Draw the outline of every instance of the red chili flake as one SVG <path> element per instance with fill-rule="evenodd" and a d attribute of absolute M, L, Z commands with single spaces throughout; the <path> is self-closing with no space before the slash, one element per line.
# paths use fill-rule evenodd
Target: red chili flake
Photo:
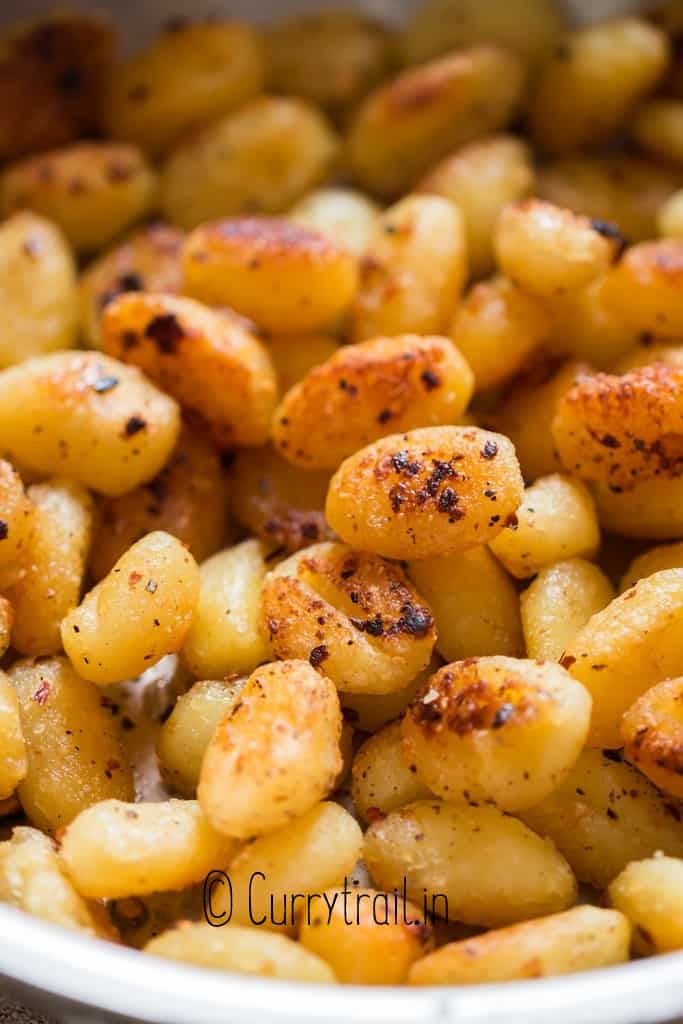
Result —
<path fill-rule="evenodd" d="M 372 806 L 367 808 L 365 816 L 369 823 L 377 822 L 382 820 L 386 817 L 385 813 L 381 811 L 381 809 L 377 807 Z"/>
<path fill-rule="evenodd" d="M 129 586 L 134 587 L 142 578 L 142 574 L 136 571 L 132 571 L 129 576 Z"/>

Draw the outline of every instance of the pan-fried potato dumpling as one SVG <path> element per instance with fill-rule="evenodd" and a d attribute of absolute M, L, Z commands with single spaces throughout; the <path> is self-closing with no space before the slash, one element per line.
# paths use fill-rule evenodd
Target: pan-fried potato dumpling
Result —
<path fill-rule="evenodd" d="M 464 224 L 458 206 L 441 196 L 413 195 L 404 198 L 384 212 L 378 220 L 361 260 L 358 290 L 351 311 L 350 333 L 353 341 L 410 333 L 427 335 L 446 332 L 468 272 Z"/>
<path fill-rule="evenodd" d="M 631 490 L 633 486 L 656 476 L 677 476 L 683 463 L 683 368 L 658 363 L 638 368 L 622 375 L 599 374 L 581 379 L 560 398 L 552 428 L 553 436 L 560 458 L 569 471 L 584 479 L 607 483 L 613 489 Z"/>
<path fill-rule="evenodd" d="M 323 801 L 282 828 L 248 842 L 230 863 L 229 872 L 232 888 L 231 895 L 226 885 L 217 885 L 212 889 L 209 910 L 211 919 L 220 924 L 232 906 L 233 913 L 231 921 L 236 924 L 259 924 L 254 927 L 263 934 L 275 929 L 293 935 L 296 922 L 291 919 L 291 894 L 320 893 L 331 887 L 340 885 L 352 874 L 362 850 L 363 838 L 360 827 L 354 817 L 338 803 Z"/>
<path fill-rule="evenodd" d="M 584 484 L 566 475 L 554 474 L 536 480 L 525 492 L 523 501 L 516 513 L 515 521 L 508 524 L 490 543 L 493 552 L 510 574 L 521 579 L 531 577 L 544 567 L 561 559 L 575 557 L 591 558 L 597 553 L 600 543 L 600 530 L 592 496 Z"/>
<path fill-rule="evenodd" d="M 157 155 L 202 123 L 216 118 L 234 109 L 260 92 L 265 80 L 265 62 L 256 30 L 240 21 L 211 21 L 197 23 L 187 22 L 157 36 L 150 46 L 116 68 L 109 78 L 103 104 L 102 116 L 107 133 L 112 137 L 134 143 L 153 155 Z"/>
<path fill-rule="evenodd" d="M 157 199 L 157 176 L 140 151 L 133 146 L 108 142 L 82 142 L 11 164 L 0 177 L 0 201 L 5 215 L 17 209 L 28 208 L 52 220 L 61 227 L 71 244 L 80 252 L 91 252 L 107 245 L 126 230 L 152 212 Z"/>
<path fill-rule="evenodd" d="M 2 162 L 49 149 L 90 134 L 99 127 L 100 105 L 106 80 L 111 71 L 116 43 L 113 25 L 98 11 L 94 14 L 63 9 L 44 17 L 31 19 L 4 30 L 0 36 L 0 91 L 3 101 L 0 117 L 0 158 Z"/>
<path fill-rule="evenodd" d="M 565 24 L 560 6 L 553 0 L 517 0 L 513 8 L 503 0 L 490 0 L 483 4 L 475 0 L 423 0 L 403 30 L 400 41 L 400 56 L 405 63 L 412 64 L 426 60 L 446 51 L 483 42 L 493 42 L 514 52 L 534 65 L 550 52 Z"/>
<path fill-rule="evenodd" d="M 654 857 L 630 863 L 612 882 L 608 891 L 611 903 L 629 919 L 633 926 L 634 951 L 643 955 L 671 952 L 683 948 L 683 860 L 658 854 Z"/>
<path fill-rule="evenodd" d="M 32 823 L 43 830 L 53 832 L 67 824 L 85 808 L 111 798 L 129 800 L 133 798 L 133 780 L 131 768 L 124 749 L 119 721 L 103 703 L 100 691 L 91 683 L 77 675 L 64 657 L 16 661 L 8 674 L 17 696 L 28 761 L 27 771 L 18 788 L 18 794 L 24 811 Z"/>
<path fill-rule="evenodd" d="M 477 391 L 487 390 L 504 384 L 524 369 L 525 365 L 538 355 L 541 347 L 551 336 L 552 321 L 542 302 L 504 277 L 497 277 L 477 284 L 469 291 L 457 308 L 449 332 L 456 346 L 462 353 L 473 371 Z"/>
<path fill-rule="evenodd" d="M 662 205 L 681 184 L 680 171 L 670 165 L 622 152 L 604 154 L 582 154 L 546 161 L 538 171 L 538 195 L 544 199 L 583 215 L 617 225 L 624 237 L 632 242 L 641 242 L 655 237 L 657 216 Z"/>
<path fill-rule="evenodd" d="M 310 810 L 331 791 L 342 766 L 340 747 L 342 721 L 339 701 L 334 684 L 304 661 L 273 662 L 255 671 L 241 689 L 238 700 L 221 720 L 211 739 L 202 763 L 198 792 L 200 806 L 213 827 L 224 834 L 244 839 L 275 831 Z"/>
<path fill-rule="evenodd" d="M 331 679 L 342 692 L 385 694 L 402 689 L 427 665 L 431 657 L 436 637 L 432 612 L 399 566 L 366 552 L 358 551 L 338 543 L 322 543 L 303 550 L 281 563 L 267 576 L 263 586 L 261 604 L 261 629 L 277 657 L 306 659 Z"/>
<path fill-rule="evenodd" d="M 219 678 L 235 673 L 251 673 L 261 664 L 269 660 L 270 649 L 259 629 L 261 609 L 261 592 L 264 579 L 270 567 L 266 560 L 269 551 L 257 540 L 252 538 L 217 553 L 200 565 L 200 593 L 192 624 L 186 636 L 182 650 L 182 659 L 194 676 L 200 678 Z"/>
<path fill-rule="evenodd" d="M 116 498 L 99 498 L 94 539 L 90 553 L 89 568 L 97 582 L 106 576 L 118 560 L 132 545 L 146 534 L 159 530 L 171 534 L 183 543 L 198 562 L 203 561 L 216 551 L 228 540 L 230 527 L 226 522 L 226 488 L 220 456 L 213 446 L 199 434 L 183 429 L 177 446 L 162 471 L 150 481 Z"/>
<path fill-rule="evenodd" d="M 581 558 L 573 558 L 553 563 L 541 569 L 529 587 L 520 595 L 521 613 L 527 657 L 556 662 L 573 643 L 577 634 L 594 614 L 602 610 L 613 600 L 615 593 L 611 582 L 598 566 Z"/>
<path fill-rule="evenodd" d="M 182 232 L 162 222 L 156 222 L 138 229 L 122 242 L 105 252 L 88 266 L 80 277 L 80 300 L 82 329 L 88 345 L 94 348 L 100 347 L 100 318 L 108 303 L 119 294 L 130 291 L 148 291 L 166 294 L 179 294 L 183 288 L 180 253 L 184 237 Z"/>
<path fill-rule="evenodd" d="M 675 568 L 683 568 L 683 543 L 679 542 L 673 544 L 656 546 L 647 550 L 635 557 L 629 565 L 621 580 L 619 589 L 622 593 L 635 585 L 638 581 L 663 570 Z"/>
<path fill-rule="evenodd" d="M 75 343 L 78 329 L 79 313 L 74 258 L 65 238 L 55 224 L 28 211 L 20 211 L 9 216 L 0 227 L 0 302 L 3 312 L 3 329 L 0 338 L 0 369 L 52 350 L 69 348 Z"/>
<path fill-rule="evenodd" d="M 469 659 L 445 666 L 427 681 L 410 706 L 402 723 L 404 760 L 415 767 L 419 779 L 444 800 L 491 800 L 502 810 L 513 812 L 532 806 L 557 788 L 572 768 L 585 743 L 590 721 L 591 698 L 586 689 L 557 664 L 498 657 Z"/>
<path fill-rule="evenodd" d="M 332 984 L 336 979 L 331 967 L 321 958 L 288 937 L 234 924 L 219 929 L 207 923 L 183 921 L 173 928 L 150 940 L 143 949 L 149 955 L 236 974 L 258 975 L 267 978 L 311 983 Z"/>
<path fill-rule="evenodd" d="M 683 569 L 674 568 L 655 573 L 616 598 L 601 611 L 597 612 L 579 632 L 561 661 L 572 675 L 586 686 L 593 698 L 592 722 L 588 741 L 591 746 L 619 748 L 623 745 L 619 730 L 622 714 L 651 686 L 667 678 L 679 675 L 683 670 L 681 647 L 683 636 Z"/>
<path fill-rule="evenodd" d="M 683 238 L 665 238 L 631 246 L 610 272 L 604 286 L 605 302 L 622 320 L 626 329 L 652 335 L 656 338 L 668 338 L 678 343 L 683 332 L 683 313 L 680 302 L 681 283 L 683 279 Z"/>
<path fill-rule="evenodd" d="M 196 801 L 172 799 L 153 803 L 127 803 L 121 800 L 104 800 L 80 813 L 62 833 L 59 855 L 62 868 L 81 894 L 92 899 L 117 899 L 163 891 L 184 889 L 203 880 L 209 871 L 221 866 L 227 866 L 239 847 L 237 842 L 214 831 L 204 817 Z"/>
<path fill-rule="evenodd" d="M 117 496 L 156 476 L 168 459 L 176 443 L 180 427 L 179 409 L 174 400 L 157 389 L 139 371 L 101 353 L 77 351 L 55 353 L 30 360 L 0 372 L 0 435 L 4 452 L 23 466 L 39 474 L 60 474 L 106 495 Z"/>
<path fill-rule="evenodd" d="M 244 683 L 244 679 L 208 679 L 194 683 L 190 689 L 178 698 L 168 719 L 162 724 L 157 745 L 157 752 L 163 778 L 172 790 L 187 798 L 195 798 L 202 762 L 208 745 L 218 724 L 236 701 Z"/>
<path fill-rule="evenodd" d="M 21 726 L 19 703 L 15 689 L 7 675 L 0 670 L 0 799 L 5 800 L 13 794 L 17 786 L 26 775 L 28 766 L 25 743 Z"/>
<path fill-rule="evenodd" d="M 421 426 L 453 423 L 464 412 L 472 393 L 472 372 L 457 348 L 446 337 L 405 335 L 397 337 L 384 337 L 340 348 L 328 361 L 315 367 L 284 396 L 273 417 L 272 435 L 275 446 L 286 459 L 307 468 L 335 468 L 349 455 L 385 434 Z"/>
<path fill-rule="evenodd" d="M 303 917 L 299 930 L 299 940 L 302 947 L 318 955 L 333 968 L 338 981 L 348 984 L 379 985 L 397 985 L 405 982 L 409 968 L 433 946 L 431 923 L 424 921 L 421 909 L 393 893 L 383 893 L 369 888 L 353 888 L 352 893 L 352 910 L 347 909 L 342 890 L 329 890 L 322 896 L 320 909 L 316 915 L 315 903 L 311 903 L 311 913 Z"/>
<path fill-rule="evenodd" d="M 492 983 L 576 973 L 621 963 L 629 959 L 631 928 L 627 917 L 621 912 L 586 905 L 548 916 L 448 944 L 413 964 L 408 975 L 408 983 L 414 985 L 447 985 Z"/>
<path fill-rule="evenodd" d="M 622 319 L 616 310 L 607 307 L 605 300 L 605 287 L 609 277 L 607 273 L 590 282 L 588 286 L 570 293 L 553 296 L 544 302 L 552 323 L 552 329 L 546 343 L 547 353 L 559 357 L 569 357 L 588 360 L 597 369 L 621 372 L 615 368 L 619 361 L 633 352 L 640 340 L 638 333 L 625 327 Z"/>
<path fill-rule="evenodd" d="M 520 816 L 535 832 L 549 837 L 570 863 L 579 880 L 602 891 L 629 862 L 651 856 L 659 850 L 676 857 L 683 857 L 683 828 L 679 806 L 663 795 L 639 772 L 614 752 L 586 749 L 581 754 L 574 768 L 559 788 L 534 807 L 522 811 Z"/>
<path fill-rule="evenodd" d="M 181 542 L 167 533 L 158 531 L 148 534 L 128 549 L 105 578 L 87 593 L 80 605 L 63 618 L 61 628 L 62 640 L 66 653 L 81 676 L 99 684 L 118 683 L 135 677 L 158 662 L 164 655 L 178 651 L 182 645 L 193 618 L 199 594 L 199 572 L 196 562 Z"/>
<path fill-rule="evenodd" d="M 390 722 L 364 742 L 355 755 L 352 766 L 351 794 L 354 806 L 361 820 L 370 823 L 409 803 L 430 797 L 433 793 L 417 776 L 415 765 L 409 763 L 402 755 L 401 721 Z"/>
<path fill-rule="evenodd" d="M 85 575 L 94 517 L 94 503 L 89 493 L 80 485 L 64 479 L 55 479 L 29 487 L 27 494 L 34 510 L 31 536 L 24 555 L 21 578 L 5 592 L 12 603 L 15 621 L 12 633 L 12 645 L 20 654 L 34 656 L 54 655 L 61 651 L 60 625 L 63 618 L 78 604 Z"/>
<path fill-rule="evenodd" d="M 284 218 L 245 217 L 203 224 L 189 235 L 183 250 L 183 264 L 186 292 L 209 305 L 226 305 L 252 320 L 263 330 L 278 335 L 330 329 L 347 310 L 355 294 L 358 280 L 357 262 L 350 252 L 325 236 L 292 223 Z"/>
<path fill-rule="evenodd" d="M 191 299 L 149 292 L 127 292 L 112 300 L 104 311 L 101 323 L 101 341 L 104 351 L 125 363 L 137 366 L 157 385 L 177 400 L 193 420 L 204 426 L 219 447 L 265 444 L 278 393 L 275 372 L 265 346 L 234 318 L 210 309 Z"/>
<path fill-rule="evenodd" d="M 670 55 L 669 39 L 662 31 L 643 19 L 625 16 L 581 27 L 568 34 L 545 63 L 535 85 L 529 112 L 530 131 L 536 144 L 550 153 L 562 154 L 604 143 L 618 130 L 641 99 L 653 90 L 666 71 Z"/>
<path fill-rule="evenodd" d="M 23 570 L 23 561 L 30 539 L 33 517 L 33 510 L 20 476 L 12 464 L 0 458 L 0 548 L 0 585 L 3 590 L 21 577 Z"/>
<path fill-rule="evenodd" d="M 639 147 L 652 156 L 679 164 L 683 164 L 683 103 L 679 100 L 664 98 L 654 98 L 642 105 L 634 117 L 630 130 L 631 135 Z"/>
<path fill-rule="evenodd" d="M 482 545 L 455 555 L 409 562 L 408 574 L 433 611 L 437 629 L 437 650 L 449 662 L 474 656 L 501 655 L 520 657 L 525 652 L 520 615 L 520 600 L 513 581 L 487 547 Z"/>
<path fill-rule="evenodd" d="M 498 927 L 564 910 L 575 904 L 576 882 L 568 864 L 551 842 L 538 836 L 520 821 L 489 805 L 446 804 L 434 799 L 414 802 L 403 807 L 371 825 L 365 834 L 363 857 L 374 883 L 386 891 L 407 889 L 407 897 L 439 916 L 471 925 Z"/>
<path fill-rule="evenodd" d="M 322 107 L 342 114 L 355 104 L 372 87 L 386 75 L 391 63 L 391 34 L 384 25 L 358 12 L 341 10 L 320 12 L 291 17 L 267 27 L 265 35 L 270 83 L 277 92 L 301 96 Z"/>
<path fill-rule="evenodd" d="M 168 154 L 161 173 L 161 207 L 168 221 L 188 230 L 213 219 L 248 214 L 280 214 L 327 177 L 337 157 L 339 141 L 327 120 L 319 110 L 302 100 L 290 97 L 260 96 L 183 138 Z"/>
<path fill-rule="evenodd" d="M 228 470 L 230 509 L 235 519 L 266 544 L 292 552 L 322 540 L 332 539 L 332 534 L 325 520 L 324 505 L 330 478 L 329 471 L 304 470 L 286 461 L 271 446 L 238 451 Z"/>
<path fill-rule="evenodd" d="M 441 664 L 441 660 L 436 656 L 431 659 L 429 664 L 404 687 L 389 694 L 372 694 L 340 692 L 340 700 L 346 721 L 352 724 L 355 729 L 368 733 L 375 733 L 394 720 L 402 716 L 412 699 L 421 687 L 424 680 L 433 674 Z"/>
<path fill-rule="evenodd" d="M 19 825 L 13 830 L 11 838 L 0 844 L 0 900 L 44 920 L 63 927 L 84 932 L 90 936 L 114 940 L 118 937 L 103 907 L 90 903 L 82 897 L 62 870 L 54 841 L 36 829 Z"/>
<path fill-rule="evenodd" d="M 621 721 L 620 731 L 624 744 L 624 751 L 629 760 L 660 789 L 679 798 L 683 798 L 683 677 L 662 681 L 646 691 L 625 713 Z"/>
<path fill-rule="evenodd" d="M 683 476 L 661 476 L 649 477 L 628 490 L 615 489 L 607 483 L 595 483 L 591 487 L 602 528 L 624 537 L 657 540 L 665 540 L 673 538 L 683 538 Z"/>
<path fill-rule="evenodd" d="M 381 211 L 379 205 L 363 193 L 354 189 L 328 186 L 317 189 L 302 197 L 287 213 L 287 218 L 300 226 L 328 236 L 358 257 L 362 255 L 370 242 Z"/>
<path fill-rule="evenodd" d="M 499 268 L 505 275 L 522 288 L 542 298 L 548 298 L 581 289 L 603 274 L 620 251 L 623 241 L 616 226 L 592 220 L 543 200 L 532 198 L 511 204 L 504 208 L 495 226 L 494 246 Z"/>
<path fill-rule="evenodd" d="M 440 195 L 454 202 L 460 210 L 464 221 L 468 266 L 472 276 L 477 279 L 493 271 L 495 263 L 492 238 L 495 224 L 503 208 L 508 204 L 528 196 L 533 191 L 535 176 L 530 149 L 523 141 L 512 135 L 498 134 L 470 142 L 446 157 L 432 169 L 417 185 L 417 192 Z"/>
<path fill-rule="evenodd" d="M 360 103 L 350 123 L 346 155 L 352 175 L 367 190 L 382 197 L 393 198 L 410 189 L 435 162 L 465 143 L 505 127 L 516 113 L 524 90 L 525 70 L 521 61 L 511 53 L 496 46 L 482 45 L 455 51 L 438 59 L 403 72 L 373 91 Z"/>
<path fill-rule="evenodd" d="M 472 427 L 441 426 L 414 430 L 404 434 L 392 434 L 346 458 L 331 480 L 325 510 L 330 525 L 346 543 L 386 557 L 421 559 L 453 555 L 493 539 L 515 513 L 523 497 L 523 481 L 512 443 L 504 436 Z"/>

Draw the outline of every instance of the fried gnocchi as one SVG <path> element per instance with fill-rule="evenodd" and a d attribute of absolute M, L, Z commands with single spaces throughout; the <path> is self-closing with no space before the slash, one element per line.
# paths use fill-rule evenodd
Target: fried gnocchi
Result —
<path fill-rule="evenodd" d="M 329 485 L 326 508 L 327 520 L 343 540 L 389 558 L 409 557 L 416 559 L 453 555 L 494 538 L 514 515 L 522 499 L 523 483 L 513 445 L 503 436 L 475 428 L 444 426 L 391 435 L 355 453 L 342 463 Z"/>
<path fill-rule="evenodd" d="M 473 380 L 469 366 L 456 347 L 446 337 L 406 335 L 381 338 L 341 348 L 326 362 L 315 367 L 285 395 L 274 415 L 272 433 L 274 444 L 284 458 L 305 468 L 334 469 L 347 457 L 386 433 L 409 430 L 418 425 L 438 425 L 451 423 L 463 414 L 471 396 Z"/>
<path fill-rule="evenodd" d="M 403 688 L 426 666 L 432 655 L 436 634 L 432 612 L 398 566 L 377 556 L 340 544 L 322 543 L 303 550 L 278 565 L 264 581 L 261 602 L 261 629 L 277 657 L 305 659 L 334 681 L 339 690 L 354 693 L 387 694 Z"/>

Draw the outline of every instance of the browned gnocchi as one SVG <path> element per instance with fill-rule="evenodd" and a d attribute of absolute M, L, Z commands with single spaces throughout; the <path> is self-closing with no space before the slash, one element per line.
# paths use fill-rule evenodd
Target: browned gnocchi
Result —
<path fill-rule="evenodd" d="M 0 372 L 0 433 L 2 450 L 10 459 L 39 474 L 57 474 L 71 478 L 97 491 L 112 496 L 120 495 L 153 478 L 163 467 L 176 444 L 180 427 L 179 409 L 175 401 L 152 385 L 138 370 L 102 354 L 75 351 L 55 353 L 30 360 Z"/>
<path fill-rule="evenodd" d="M 492 539 L 512 520 L 522 499 L 523 483 L 513 445 L 503 436 L 475 428 L 463 427 L 434 427 L 391 435 L 349 457 L 336 472 L 329 487 L 326 509 L 328 521 L 344 541 L 392 559 L 406 556 L 417 559 L 452 555 Z"/>
<path fill-rule="evenodd" d="M 122 294 L 107 305 L 101 320 L 101 345 L 107 354 L 125 363 L 139 367 L 147 376 L 182 405 L 191 421 L 205 428 L 213 440 L 221 447 L 262 444 L 267 440 L 269 423 L 275 406 L 277 389 L 274 369 L 266 350 L 259 341 L 233 318 L 207 308 L 193 300 L 150 292 Z"/>
<path fill-rule="evenodd" d="M 375 555 L 340 544 L 322 543 L 303 550 L 278 565 L 264 581 L 261 602 L 261 629 L 277 657 L 305 659 L 334 681 L 339 690 L 354 693 L 386 694 L 402 689 L 428 664 L 433 650 L 436 634 L 432 613 L 400 567 Z"/>
<path fill-rule="evenodd" d="M 272 435 L 276 447 L 285 459 L 306 468 L 334 469 L 349 455 L 385 434 L 409 430 L 419 425 L 442 425 L 458 420 L 471 398 L 473 378 L 469 366 L 456 347 L 446 338 L 435 336 L 406 335 L 398 337 L 381 338 L 341 348 L 326 362 L 315 367 L 285 395 L 274 415 Z"/>
<path fill-rule="evenodd" d="M 491 800 L 504 811 L 517 811 L 535 804 L 555 789 L 571 770 L 585 743 L 590 723 L 591 699 L 587 690 L 558 665 L 500 657 L 472 658 L 446 666 L 426 681 L 409 708 L 402 725 L 404 759 L 415 768 L 418 777 L 434 793 L 446 800 Z"/>

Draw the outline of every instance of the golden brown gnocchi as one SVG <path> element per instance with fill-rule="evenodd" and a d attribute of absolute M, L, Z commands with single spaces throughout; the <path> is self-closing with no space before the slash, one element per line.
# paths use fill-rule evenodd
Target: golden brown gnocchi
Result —
<path fill-rule="evenodd" d="M 446 338 L 435 336 L 407 335 L 381 338 L 341 348 L 326 362 L 315 367 L 285 395 L 274 415 L 272 435 L 275 446 L 287 460 L 305 468 L 334 469 L 347 457 L 386 433 L 409 430 L 416 426 L 449 424 L 456 420 L 464 411 L 471 395 L 473 379 L 469 366 L 456 347 Z"/>
<path fill-rule="evenodd" d="M 61 638 L 67 655 L 81 676 L 99 684 L 116 683 L 134 677 L 157 662 L 165 655 L 180 650 L 191 623 L 199 595 L 199 572 L 195 560 L 177 539 L 161 530 L 148 534 L 128 549 L 105 578 L 87 593 L 80 605 L 66 615 L 61 624 Z"/>
<path fill-rule="evenodd" d="M 116 68 L 109 78 L 103 104 L 103 121 L 112 137 L 134 143 L 154 155 L 161 153 L 191 130 L 232 110 L 258 94 L 263 86 L 266 72 L 264 56 L 256 31 L 240 21 L 212 21 L 198 23 L 189 22 L 177 25 L 159 35 L 150 46 Z"/>
<path fill-rule="evenodd" d="M 284 219 L 244 217 L 204 224 L 189 235 L 183 250 L 183 266 L 186 290 L 194 297 L 210 305 L 226 305 L 252 320 L 261 328 L 276 335 L 316 331 L 331 328 L 348 308 L 355 294 L 357 283 L 357 262 L 351 253 L 323 235 L 298 226 Z M 287 277 L 287 286 L 283 288 L 283 275 Z"/>
<path fill-rule="evenodd" d="M 209 822 L 221 833 L 243 839 L 274 831 L 310 810 L 330 792 L 342 766 L 339 744 L 342 724 L 339 701 L 333 682 L 303 661 L 292 660 L 272 663 L 254 671 L 240 691 L 238 699 L 222 718 L 211 738 L 202 762 L 198 790 L 199 803 Z"/>
<path fill-rule="evenodd" d="M 406 885 L 408 898 L 427 908 L 435 915 L 473 925 L 496 927 L 567 909 L 575 903 L 576 883 L 568 864 L 550 841 L 542 839 L 518 820 L 489 805 L 448 804 L 433 800 L 422 800 L 407 805 L 371 825 L 365 835 L 363 855 L 373 881 L 386 890 Z"/>
<path fill-rule="evenodd" d="M 651 858 L 630 863 L 612 882 L 608 891 L 611 904 L 627 917 L 633 926 L 634 951 L 645 954 L 669 952 L 683 947 L 683 860 L 658 854 Z"/>
<path fill-rule="evenodd" d="M 351 793 L 356 811 L 362 820 L 369 823 L 379 820 L 391 812 L 416 800 L 429 798 L 432 794 L 430 788 L 418 777 L 415 764 L 403 756 L 401 722 L 395 721 L 389 723 L 364 742 L 357 752 L 352 765 L 352 776 Z"/>
<path fill-rule="evenodd" d="M 261 602 L 261 629 L 277 657 L 305 659 L 334 681 L 339 690 L 354 693 L 386 694 L 402 689 L 426 666 L 431 657 L 436 635 L 432 613 L 400 567 L 371 554 L 339 544 L 322 543 L 299 552 L 278 565 L 264 581 Z"/>
<path fill-rule="evenodd" d="M 388 209 L 379 219 L 361 259 L 358 291 L 350 313 L 352 339 L 356 342 L 384 335 L 388 336 L 410 333 L 429 335 L 445 332 L 455 309 L 467 272 L 465 232 L 463 219 L 457 206 L 448 199 L 438 196 L 407 196 Z"/>
<path fill-rule="evenodd" d="M 532 658 L 556 662 L 573 643 L 576 636 L 594 614 L 606 607 L 615 596 L 611 582 L 598 566 L 581 558 L 572 558 L 555 562 L 541 569 L 528 588 L 520 595 L 521 615 L 527 654 Z"/>
<path fill-rule="evenodd" d="M 250 539 L 215 554 L 200 566 L 200 592 L 193 620 L 184 642 L 182 652 L 183 661 L 196 677 L 217 678 L 235 673 L 251 673 L 260 664 L 269 660 L 270 648 L 260 631 L 261 591 L 269 566 L 266 560 L 269 552 L 258 540 Z"/>
<path fill-rule="evenodd" d="M 0 372 L 0 443 L 7 456 L 36 473 L 66 476 L 104 494 L 118 496 L 154 477 L 163 467 L 175 446 L 180 427 L 179 409 L 174 400 L 157 389 L 138 370 L 100 353 L 76 351 L 55 353 L 29 360 Z"/>
<path fill-rule="evenodd" d="M 23 557 L 21 578 L 6 591 L 14 610 L 15 622 L 12 632 L 12 645 L 19 653 L 33 657 L 58 654 L 61 649 L 60 625 L 63 618 L 79 603 L 92 533 L 94 510 L 92 498 L 83 487 L 68 480 L 54 479 L 45 483 L 32 485 L 27 492 L 33 511 L 31 536 Z"/>
<path fill-rule="evenodd" d="M 514 515 L 522 499 L 523 483 L 513 446 L 506 437 L 475 428 L 442 426 L 391 435 L 355 453 L 340 466 L 331 481 L 326 504 L 327 521 L 345 542 L 390 558 L 408 557 L 419 559 L 452 555 L 494 538 Z"/>
<path fill-rule="evenodd" d="M 591 700 L 587 690 L 558 665 L 500 657 L 469 659 L 448 665 L 427 680 L 411 704 L 402 723 L 403 756 L 433 793 L 448 801 L 491 800 L 504 811 L 517 811 L 533 805 L 557 788 L 570 771 L 584 746 L 590 722 Z"/>
<path fill-rule="evenodd" d="M 207 308 L 194 300 L 149 292 L 119 295 L 106 306 L 101 321 L 101 344 L 107 354 L 125 363 L 139 367 L 147 376 L 182 405 L 191 421 L 203 426 L 218 446 L 259 445 L 267 441 L 269 424 L 276 403 L 277 385 L 274 369 L 265 347 L 233 318 Z"/>
<path fill-rule="evenodd" d="M 111 243 L 117 236 L 152 212 L 156 203 L 157 185 L 156 175 L 139 150 L 132 146 L 105 142 L 80 143 L 23 160 L 9 166 L 0 177 L 0 204 L 5 215 L 17 209 L 28 208 L 52 220 L 61 227 L 71 244 L 80 252 L 91 252 Z"/>
<path fill-rule="evenodd" d="M 372 193 L 391 198 L 409 189 L 438 160 L 464 143 L 505 127 L 517 111 L 525 84 L 525 70 L 521 61 L 509 51 L 489 44 L 454 51 L 438 59 L 407 70 L 369 94 L 359 106 L 351 121 L 347 142 L 347 159 L 354 177 Z"/>
<path fill-rule="evenodd" d="M 28 211 L 20 211 L 9 216 L 0 226 L 0 301 L 3 311 L 3 329 L 0 341 L 0 368 L 55 350 L 70 348 L 76 342 L 79 314 L 74 257 L 65 239 L 55 224 Z"/>
<path fill-rule="evenodd" d="M 133 799 L 133 782 L 131 768 L 124 750 L 119 722 L 112 715 L 99 690 L 91 683 L 77 675 L 64 657 L 14 662 L 8 674 L 18 699 L 22 733 L 26 744 L 27 768 L 18 790 L 23 809 L 31 822 L 39 828 L 52 832 L 66 825 L 84 809 L 107 799 Z"/>
<path fill-rule="evenodd" d="M 626 711 L 621 720 L 620 730 L 624 745 L 624 753 L 634 765 L 664 792 L 683 798 L 683 680 L 679 677 L 658 683 L 649 689 Z"/>
<path fill-rule="evenodd" d="M 235 111 L 217 119 L 180 140 L 167 156 L 160 178 L 160 206 L 168 220 L 182 228 L 192 229 L 206 221 L 250 213 L 272 214 L 281 212 L 325 179 L 338 155 L 338 139 L 324 116 L 313 106 L 300 99 L 274 96 L 258 96 Z"/>

